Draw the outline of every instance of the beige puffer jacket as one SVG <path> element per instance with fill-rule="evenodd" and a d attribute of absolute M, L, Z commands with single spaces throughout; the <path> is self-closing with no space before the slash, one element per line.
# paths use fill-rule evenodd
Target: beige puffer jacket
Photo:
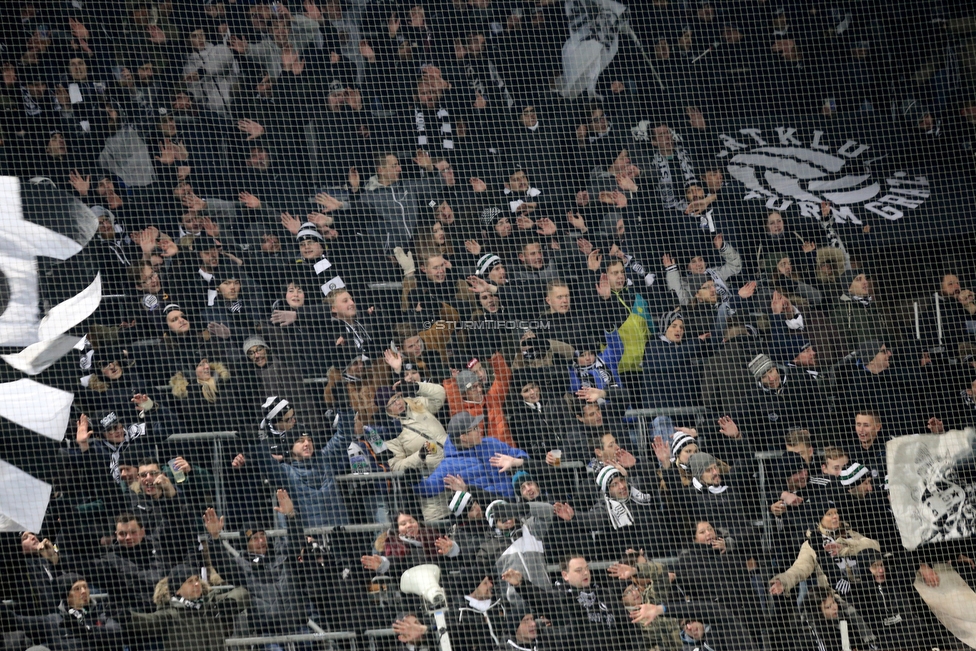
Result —
<path fill-rule="evenodd" d="M 802 545 L 796 560 L 789 569 L 773 577 L 770 581 L 779 580 L 783 586 L 785 594 L 789 593 L 796 585 L 805 580 L 816 573 L 819 586 L 830 588 L 829 582 L 818 561 L 817 554 L 807 539 Z M 855 531 L 848 530 L 848 538 L 839 538 L 835 541 L 840 545 L 838 556 L 843 557 L 853 557 L 865 549 L 871 548 L 880 552 L 880 545 L 876 540 L 865 537 Z"/>
<path fill-rule="evenodd" d="M 420 382 L 417 396 L 413 398 L 404 398 L 408 408 L 399 418 L 403 429 L 398 437 L 387 442 L 387 446 L 393 454 L 389 465 L 394 472 L 413 468 L 433 470 L 440 464 L 444 457 L 444 446 L 448 437 L 444 428 L 435 415 L 442 407 L 446 400 L 446 392 L 440 384 Z M 445 519 L 449 516 L 448 501 L 446 494 L 442 494 L 422 501 L 423 514 L 426 521 Z M 428 453 L 424 461 L 420 456 L 420 450 L 430 442 L 436 444 L 436 450 Z"/>

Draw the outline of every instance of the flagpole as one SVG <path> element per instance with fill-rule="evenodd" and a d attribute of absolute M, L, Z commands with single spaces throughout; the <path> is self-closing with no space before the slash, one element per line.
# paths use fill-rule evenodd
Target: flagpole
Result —
<path fill-rule="evenodd" d="M 625 33 L 633 40 L 645 61 L 650 69 L 652 74 L 660 86 L 662 90 L 666 90 L 666 87 L 661 77 L 655 67 L 652 60 L 648 55 L 642 43 L 629 24 L 630 23 L 625 23 L 621 29 Z"/>

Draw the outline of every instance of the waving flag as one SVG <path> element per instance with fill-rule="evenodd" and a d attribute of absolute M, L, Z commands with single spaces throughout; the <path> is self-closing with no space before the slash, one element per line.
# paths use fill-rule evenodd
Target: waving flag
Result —
<path fill-rule="evenodd" d="M 101 301 L 101 282 L 97 275 L 85 290 L 51 308 L 45 318 L 41 318 L 41 292 L 37 258 L 43 257 L 66 260 L 80 252 L 97 230 L 97 219 L 84 204 L 48 183 L 23 183 L 15 177 L 0 177 L 0 312 L 0 347 L 23 349 L 1 357 L 13 368 L 29 375 L 37 375 L 70 350 L 79 339 L 64 334 L 93 313 Z M 0 385 L 0 531 L 39 531 L 52 489 L 51 485 L 37 476 L 49 476 L 68 423 L 73 394 L 25 378 Z"/>

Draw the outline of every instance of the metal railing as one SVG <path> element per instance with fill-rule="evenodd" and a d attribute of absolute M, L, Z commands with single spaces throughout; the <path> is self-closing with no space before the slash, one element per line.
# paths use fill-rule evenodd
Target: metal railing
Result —
<path fill-rule="evenodd" d="M 225 512 L 223 488 L 224 483 L 223 440 L 237 440 L 237 431 L 216 431 L 179 434 L 169 436 L 167 442 L 196 441 L 213 441 L 213 466 L 212 470 L 215 490 L 215 506 L 219 514 Z M 396 484 L 394 495 L 403 489 L 398 483 L 405 473 L 397 471 L 385 471 L 383 472 L 351 473 L 334 477 L 336 482 L 347 483 L 370 482 L 388 480 Z M 389 523 L 363 524 L 343 525 L 343 530 L 347 532 L 381 532 L 389 528 Z M 575 488 L 578 492 L 581 482 L 581 473 L 585 468 L 585 463 L 568 461 L 562 463 L 558 470 L 573 471 Z M 326 535 L 332 532 L 335 527 L 329 526 L 310 527 L 305 530 L 306 535 Z M 286 535 L 286 531 L 282 529 L 273 529 L 265 532 L 270 537 L 278 537 Z M 221 534 L 221 539 L 235 539 L 240 536 L 240 532 L 225 532 Z M 424 523 L 429 526 L 450 525 L 447 521 Z"/>
<path fill-rule="evenodd" d="M 224 646 L 232 648 L 237 647 L 257 647 L 262 649 L 269 644 L 277 644 L 282 645 L 289 649 L 296 649 L 294 645 L 299 643 L 316 642 L 326 643 L 332 641 L 347 641 L 350 651 L 355 651 L 357 635 L 353 632 L 315 632 L 317 633 L 285 635 L 230 638 L 225 639 Z"/>
<path fill-rule="evenodd" d="M 212 432 L 184 433 L 170 435 L 166 442 L 179 442 L 212 441 L 213 445 L 212 473 L 214 485 L 214 494 L 215 504 L 219 512 L 226 512 L 223 491 L 223 440 L 237 440 L 237 431 L 214 431 Z"/>
<path fill-rule="evenodd" d="M 625 412 L 625 417 L 637 419 L 638 450 L 635 456 L 646 462 L 655 460 L 654 455 L 649 453 L 651 447 L 649 422 L 660 416 L 695 416 L 696 422 L 701 421 L 705 410 L 700 407 L 686 407 L 682 408 L 666 408 L 630 409 Z"/>

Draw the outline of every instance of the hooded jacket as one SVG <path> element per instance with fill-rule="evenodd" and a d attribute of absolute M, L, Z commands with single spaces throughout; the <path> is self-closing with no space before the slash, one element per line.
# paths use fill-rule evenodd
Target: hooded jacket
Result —
<path fill-rule="evenodd" d="M 405 398 L 406 408 L 405 413 L 393 418 L 399 422 L 402 429 L 397 437 L 386 443 L 393 455 L 389 465 L 394 472 L 410 468 L 426 468 L 432 470 L 444 459 L 444 447 L 448 438 L 443 426 L 435 415 L 442 407 L 446 399 L 445 388 L 438 384 L 422 382 L 418 385 L 417 397 Z M 421 459 L 419 450 L 429 443 L 436 443 L 440 448 L 427 454 L 426 459 Z"/>
<path fill-rule="evenodd" d="M 370 234 L 381 244 L 384 251 L 391 252 L 396 247 L 409 249 L 415 231 L 422 203 L 436 192 L 432 177 L 425 176 L 419 179 L 404 181 L 400 180 L 388 186 L 381 184 L 377 176 L 370 177 L 365 186 L 365 192 L 361 199 L 377 219 L 371 221 L 372 226 Z"/>
<path fill-rule="evenodd" d="M 821 412 L 826 401 L 822 399 L 816 379 L 799 369 L 778 368 L 781 378 L 781 386 L 774 391 L 757 380 L 753 380 L 753 389 L 745 408 L 746 416 L 738 421 L 746 439 L 750 441 L 755 449 L 768 451 L 782 449 L 784 436 L 791 430 L 800 429 L 809 430 L 817 441 L 823 432 Z"/>
<path fill-rule="evenodd" d="M 839 297 L 832 310 L 833 321 L 851 350 L 855 349 L 860 342 L 871 340 L 884 342 L 889 339 L 887 324 L 884 316 L 878 308 L 876 300 L 872 299 L 865 301 L 857 297 L 852 297 L 849 292 L 845 292 Z"/>
<path fill-rule="evenodd" d="M 294 633 L 307 622 L 297 567 L 299 554 L 303 542 L 301 534 L 294 526 L 289 529 L 287 538 L 275 538 L 273 551 L 264 557 L 244 551 L 239 553 L 221 540 L 213 540 L 210 545 L 211 555 L 215 568 L 224 580 L 246 588 L 250 600 L 249 617 L 251 626 L 265 634 L 285 634 Z M 292 524 L 294 520 L 289 518 L 288 523 Z"/>
<path fill-rule="evenodd" d="M 432 471 L 444 460 L 444 448 L 448 440 L 447 433 L 435 414 L 441 409 L 446 399 L 445 389 L 440 385 L 435 383 L 420 382 L 416 397 L 405 398 L 406 411 L 393 419 L 399 421 L 401 429 L 400 434 L 387 442 L 387 447 L 393 455 L 389 462 L 390 470 L 397 471 L 412 469 Z M 421 500 L 422 515 L 426 521 L 433 521 L 447 518 L 450 514 L 443 494 Z M 421 459 L 420 452 L 426 445 L 428 449 L 426 457 Z M 435 448 L 432 452 L 430 446 Z"/>
<path fill-rule="evenodd" d="M 700 380 L 697 359 L 705 356 L 706 345 L 696 338 L 685 339 L 679 344 L 673 343 L 662 335 L 648 341 L 643 363 L 645 384 L 644 406 L 648 408 L 663 408 L 697 406 L 701 403 Z"/>
<path fill-rule="evenodd" d="M 338 429 L 323 449 L 318 449 L 312 457 L 306 460 L 296 460 L 289 457 L 280 464 L 272 458 L 271 446 L 273 442 L 270 437 L 255 445 L 254 457 L 262 474 L 275 485 L 285 487 L 292 498 L 304 527 L 314 527 L 347 524 L 348 516 L 343 499 L 335 480 L 335 476 L 349 472 L 347 448 L 352 439 L 351 435 L 354 417 L 353 412 L 344 412 L 339 415 Z"/>
<path fill-rule="evenodd" d="M 689 305 L 703 283 L 714 279 L 721 303 L 721 294 L 720 287 L 724 287 L 729 278 L 741 272 L 742 268 L 741 256 L 727 241 L 719 252 L 725 263 L 720 267 L 706 269 L 705 274 L 691 274 L 681 275 L 676 265 L 669 266 L 666 271 L 666 279 L 669 289 L 675 292 L 681 305 Z"/>

